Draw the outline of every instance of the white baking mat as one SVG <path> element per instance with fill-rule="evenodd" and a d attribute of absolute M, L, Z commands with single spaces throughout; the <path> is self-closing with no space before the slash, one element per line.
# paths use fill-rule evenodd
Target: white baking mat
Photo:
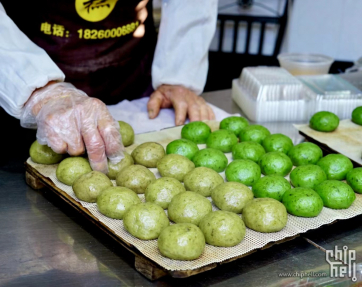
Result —
<path fill-rule="evenodd" d="M 71 196 L 76 201 L 81 203 L 83 207 L 87 208 L 90 212 L 118 236 L 134 246 L 143 254 L 164 268 L 171 271 L 196 269 L 213 263 L 217 263 L 235 257 L 245 254 L 255 249 L 261 248 L 271 242 L 278 241 L 296 235 L 332 222 L 338 219 L 347 219 L 362 214 L 362 195 L 358 193 L 355 201 L 351 207 L 345 210 L 334 210 L 327 208 L 323 208 L 322 212 L 316 218 L 304 218 L 288 215 L 288 221 L 286 226 L 283 230 L 273 233 L 260 233 L 247 228 L 244 240 L 239 244 L 233 247 L 216 247 L 207 245 L 201 257 L 195 260 L 187 261 L 172 260 L 162 256 L 159 251 L 157 245 L 157 240 L 152 240 L 146 241 L 135 238 L 126 231 L 123 226 L 123 221 L 109 218 L 103 215 L 97 210 L 96 203 L 89 203 L 78 200 L 75 196 L 71 187 L 63 184 L 57 180 L 55 173 L 58 165 L 44 165 L 33 163 L 30 158 L 26 162 L 39 171 L 43 175 L 51 179 L 57 187 L 61 189 Z M 135 140 L 135 144 L 127 148 L 127 152 L 131 152 L 138 144 L 149 141 L 157 141 L 165 147 L 170 141 L 180 138 L 181 127 L 175 127 L 158 132 L 136 135 Z M 217 129 L 218 123 L 216 122 L 211 122 L 212 129 Z M 149 169 L 155 174 L 157 178 L 160 176 L 156 169 Z M 231 153 L 226 154 L 230 163 L 231 159 Z M 144 201 L 144 195 L 139 195 L 142 201 Z M 218 210 L 214 205 L 212 210 Z M 206 145 L 199 145 L 203 149 Z M 221 172 L 221 175 L 225 178 L 225 174 Z"/>

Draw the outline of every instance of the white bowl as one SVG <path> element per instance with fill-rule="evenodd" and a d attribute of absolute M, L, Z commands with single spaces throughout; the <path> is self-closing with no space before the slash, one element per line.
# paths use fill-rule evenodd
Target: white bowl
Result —
<path fill-rule="evenodd" d="M 284 53 L 277 56 L 280 66 L 286 70 L 293 75 L 315 75 L 328 74 L 330 67 L 334 61 L 334 59 L 330 57 L 324 55 L 316 54 L 290 53 Z"/>

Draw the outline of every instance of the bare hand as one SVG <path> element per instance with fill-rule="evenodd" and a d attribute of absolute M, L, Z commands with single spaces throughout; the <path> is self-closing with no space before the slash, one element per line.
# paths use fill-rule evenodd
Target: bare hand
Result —
<path fill-rule="evenodd" d="M 175 125 L 181 125 L 185 123 L 188 114 L 190 121 L 195 121 L 212 120 L 216 118 L 211 108 L 205 101 L 202 97 L 198 96 L 190 90 L 182 86 L 176 85 L 161 85 L 158 89 L 154 91 L 150 98 L 147 106 L 150 120 L 157 117 L 159 113 L 161 108 L 169 108 L 173 107 L 175 110 Z"/>

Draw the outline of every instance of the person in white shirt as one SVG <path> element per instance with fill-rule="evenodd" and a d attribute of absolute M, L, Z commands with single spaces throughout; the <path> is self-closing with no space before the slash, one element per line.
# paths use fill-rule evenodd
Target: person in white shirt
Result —
<path fill-rule="evenodd" d="M 109 113 L 104 103 L 115 104 L 122 100 L 150 96 L 148 107 L 149 119 L 155 118 L 161 108 L 175 108 L 175 125 L 182 125 L 188 116 L 191 121 L 213 119 L 214 115 L 211 109 L 199 95 L 202 91 L 206 81 L 208 65 L 207 58 L 208 49 L 216 27 L 217 7 L 217 0 L 163 0 L 161 21 L 157 43 L 152 17 L 152 0 L 131 0 L 127 1 L 109 0 L 72 0 L 54 1 L 40 0 L 21 3 L 10 0 L 1 0 L 0 8 L 0 105 L 10 115 L 19 119 L 23 127 L 37 128 L 37 138 L 40 143 L 49 145 L 55 152 L 76 155 L 82 154 L 86 150 L 93 169 L 107 172 L 107 157 L 116 163 L 123 158 L 123 149 L 118 125 Z"/>

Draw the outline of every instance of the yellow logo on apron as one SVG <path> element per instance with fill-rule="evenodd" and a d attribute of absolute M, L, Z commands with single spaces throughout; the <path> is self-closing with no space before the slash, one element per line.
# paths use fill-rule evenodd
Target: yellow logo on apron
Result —
<path fill-rule="evenodd" d="M 76 0 L 75 3 L 76 10 L 79 16 L 85 20 L 92 22 L 96 22 L 100 21 L 104 19 L 111 13 L 115 6 L 118 0 Z"/>

